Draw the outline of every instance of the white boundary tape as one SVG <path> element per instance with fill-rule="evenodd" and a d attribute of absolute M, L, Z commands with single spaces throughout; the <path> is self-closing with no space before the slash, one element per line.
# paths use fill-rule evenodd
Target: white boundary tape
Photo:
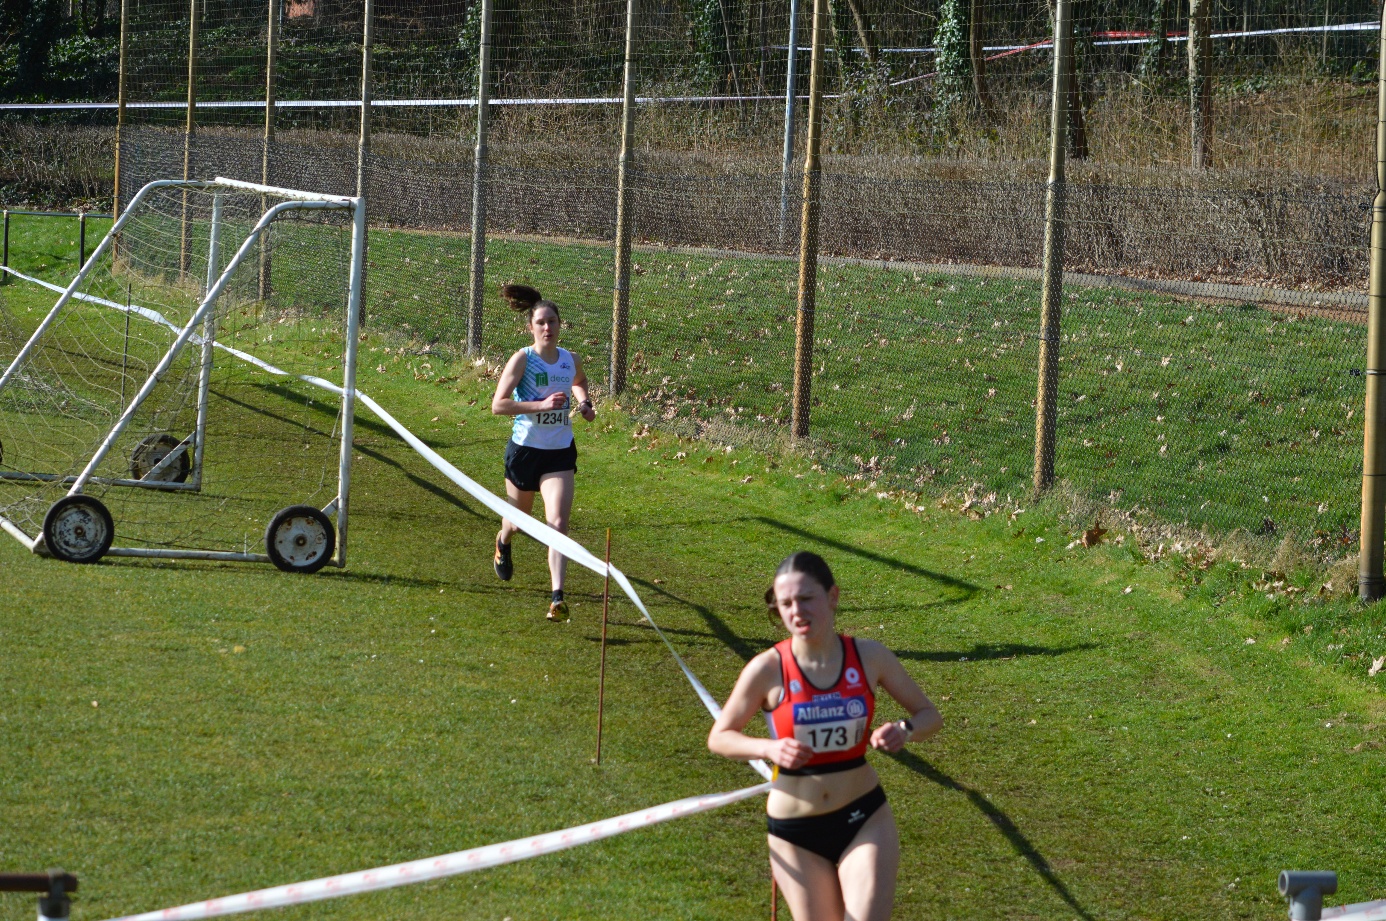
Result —
<path fill-rule="evenodd" d="M 1386 921 L 1386 900 L 1378 900 L 1370 902 L 1331 907 L 1322 909 L 1321 919 L 1333 919 L 1337 921 Z"/>
<path fill-rule="evenodd" d="M 716 809 L 769 791 L 769 782 L 731 792 L 687 798 L 573 828 L 384 867 L 259 890 L 120 918 L 110 921 L 188 921 L 311 902 L 423 882 L 494 867 L 555 852 L 676 819 Z"/>

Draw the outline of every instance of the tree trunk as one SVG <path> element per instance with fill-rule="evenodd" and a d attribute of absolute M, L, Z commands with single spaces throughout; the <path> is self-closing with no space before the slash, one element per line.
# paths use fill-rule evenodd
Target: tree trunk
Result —
<path fill-rule="evenodd" d="M 851 15 L 857 34 L 858 41 L 868 61 L 874 63 L 878 60 L 879 54 L 875 44 L 869 20 L 860 0 L 845 0 Z"/>
<path fill-rule="evenodd" d="M 986 62 L 984 46 L 983 0 L 970 0 L 969 23 L 969 52 L 974 92 L 979 109 L 985 118 L 990 119 L 993 110 L 986 79 Z"/>
<path fill-rule="evenodd" d="M 1188 72 L 1191 114 L 1191 164 L 1194 169 L 1202 170 L 1211 166 L 1212 120 L 1212 48 L 1210 26 L 1210 10 L 1212 0 L 1189 0 L 1188 59 Z"/>

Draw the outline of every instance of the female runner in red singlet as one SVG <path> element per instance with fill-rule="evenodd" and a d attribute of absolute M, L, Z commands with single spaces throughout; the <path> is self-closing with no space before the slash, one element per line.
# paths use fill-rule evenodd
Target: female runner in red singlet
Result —
<path fill-rule="evenodd" d="M 943 726 L 939 712 L 892 652 L 877 642 L 837 634 L 834 623 L 839 593 L 828 565 L 816 554 L 800 551 L 782 562 L 765 599 L 791 636 L 747 663 L 707 741 L 712 752 L 737 760 L 766 759 L 779 767 L 767 803 L 771 868 L 796 921 L 886 921 L 892 912 L 900 854 L 897 828 L 874 769 L 864 760 L 867 747 L 889 752 L 936 734 Z M 872 729 L 876 687 L 884 688 L 911 716 Z M 759 708 L 766 712 L 772 739 L 750 737 L 743 732 Z"/>

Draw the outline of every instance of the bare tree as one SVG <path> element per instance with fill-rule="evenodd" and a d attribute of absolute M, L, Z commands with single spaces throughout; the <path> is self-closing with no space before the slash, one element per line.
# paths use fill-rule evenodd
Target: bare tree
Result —
<path fill-rule="evenodd" d="M 858 42 L 862 52 L 869 62 L 874 63 L 878 60 L 879 54 L 872 32 L 870 21 L 862 5 L 860 0 L 844 0 L 850 14 L 856 33 Z"/>

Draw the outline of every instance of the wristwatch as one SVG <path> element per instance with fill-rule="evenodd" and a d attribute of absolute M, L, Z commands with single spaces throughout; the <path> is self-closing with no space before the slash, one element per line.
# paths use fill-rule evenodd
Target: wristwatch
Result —
<path fill-rule="evenodd" d="M 906 718 L 898 721 L 897 726 L 908 735 L 913 735 L 914 727 L 910 719 Z"/>

